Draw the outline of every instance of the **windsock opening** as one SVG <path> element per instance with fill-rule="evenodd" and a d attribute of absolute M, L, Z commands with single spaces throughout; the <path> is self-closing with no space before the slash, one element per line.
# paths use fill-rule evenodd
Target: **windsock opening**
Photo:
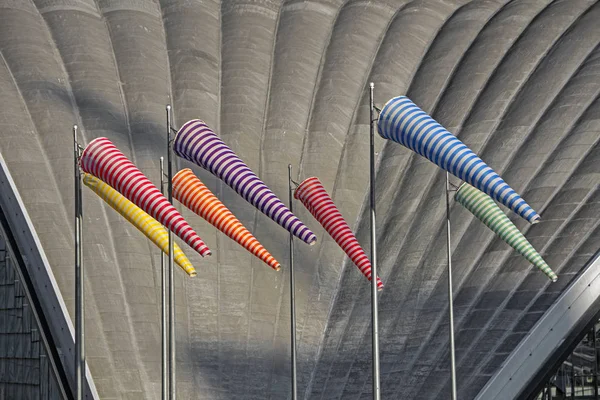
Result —
<path fill-rule="evenodd" d="M 458 193 L 467 183 L 463 181 L 458 187 L 455 193 L 454 198 L 456 201 L 457 199 L 457 195 Z"/>
<path fill-rule="evenodd" d="M 313 176 L 313 177 L 306 178 L 305 180 L 300 183 L 294 192 L 294 198 L 297 199 L 301 199 L 301 197 L 304 193 L 303 192 L 309 188 L 311 184 L 315 184 L 315 183 L 319 182 L 318 178 Z"/>
<path fill-rule="evenodd" d="M 310 184 L 315 182 L 319 182 L 318 178 L 316 177 L 310 177 L 301 182 L 294 192 L 294 198 L 296 199 L 300 199 L 303 191 L 308 190 L 307 188 L 311 185 Z M 317 242 L 317 240 L 316 235 L 313 235 L 310 240 L 309 245 L 310 246 L 314 246 Z"/>

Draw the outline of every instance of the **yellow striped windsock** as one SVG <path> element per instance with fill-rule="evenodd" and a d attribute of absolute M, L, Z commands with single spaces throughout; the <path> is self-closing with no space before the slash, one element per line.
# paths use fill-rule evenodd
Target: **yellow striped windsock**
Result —
<path fill-rule="evenodd" d="M 107 184 L 101 180 L 88 173 L 83 173 L 83 182 L 101 198 L 114 209 L 139 230 L 166 254 L 169 252 L 168 243 L 168 231 L 159 222 Z M 191 277 L 196 276 L 196 271 L 189 260 L 178 245 L 174 242 L 174 261 Z"/>

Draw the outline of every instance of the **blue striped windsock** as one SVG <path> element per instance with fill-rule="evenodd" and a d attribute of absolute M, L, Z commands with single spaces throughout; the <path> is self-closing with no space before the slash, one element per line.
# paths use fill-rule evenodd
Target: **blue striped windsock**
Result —
<path fill-rule="evenodd" d="M 316 237 L 277 197 L 249 168 L 203 121 L 196 119 L 187 122 L 179 130 L 174 140 L 173 149 L 175 154 L 196 164 L 209 171 L 222 180 L 250 203 L 287 230 L 305 242 L 312 245 L 316 242 Z"/>
<path fill-rule="evenodd" d="M 539 222 L 540 217 L 502 178 L 463 143 L 422 110 L 405 96 L 398 96 L 388 101 L 381 112 L 378 121 L 378 132 L 383 138 L 392 140 L 401 144 L 433 162 L 445 170 L 475 187 L 509 208 L 532 224 Z"/>

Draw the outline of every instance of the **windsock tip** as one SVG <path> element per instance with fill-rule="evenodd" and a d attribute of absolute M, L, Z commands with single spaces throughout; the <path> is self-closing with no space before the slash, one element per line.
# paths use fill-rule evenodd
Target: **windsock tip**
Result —
<path fill-rule="evenodd" d="M 202 257 L 208 257 L 212 255 L 212 253 L 210 249 L 208 249 L 201 251 L 200 254 Z"/>
<path fill-rule="evenodd" d="M 188 274 L 190 278 L 196 277 L 197 276 L 197 272 L 194 270 L 190 271 L 189 270 Z"/>
<path fill-rule="evenodd" d="M 535 224 L 539 223 L 541 221 L 541 217 L 537 214 L 531 218 L 530 222 L 532 225 Z"/>
<path fill-rule="evenodd" d="M 558 278 L 558 277 L 557 275 L 553 275 L 551 278 L 551 280 L 553 283 L 557 282 Z"/>
<path fill-rule="evenodd" d="M 281 264 L 275 259 L 271 257 L 268 258 L 270 259 L 265 260 L 263 259 L 264 262 L 275 271 L 280 271 L 281 267 Z"/>

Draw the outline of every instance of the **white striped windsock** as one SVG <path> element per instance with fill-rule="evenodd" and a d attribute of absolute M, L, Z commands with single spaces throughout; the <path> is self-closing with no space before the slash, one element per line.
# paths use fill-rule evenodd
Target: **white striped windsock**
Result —
<path fill-rule="evenodd" d="M 322 184 L 317 177 L 311 177 L 303 181 L 295 191 L 294 197 L 300 200 L 304 205 L 319 222 L 365 276 L 371 281 L 371 264 L 364 251 L 353 233 Z M 383 284 L 379 277 L 377 277 L 377 286 L 379 290 L 383 290 Z"/>
<path fill-rule="evenodd" d="M 210 250 L 174 207 L 138 168 L 120 152 L 108 138 L 100 137 L 89 143 L 83 151 L 80 161 L 82 170 L 93 175 L 110 185 L 128 199 L 172 231 L 202 256 L 207 256 L 211 254 Z"/>
<path fill-rule="evenodd" d="M 174 141 L 173 148 L 175 154 L 196 164 L 209 171 L 222 180 L 246 200 L 287 230 L 305 242 L 312 245 L 316 242 L 316 237 L 247 166 L 203 121 L 197 119 L 186 122 L 179 130 Z"/>
<path fill-rule="evenodd" d="M 388 101 L 381 112 L 378 121 L 378 132 L 382 137 L 399 143 L 436 164 L 462 180 L 467 182 L 509 208 L 532 224 L 539 222 L 540 217 L 502 178 L 463 143 L 422 110 L 405 96 L 398 96 Z"/>

